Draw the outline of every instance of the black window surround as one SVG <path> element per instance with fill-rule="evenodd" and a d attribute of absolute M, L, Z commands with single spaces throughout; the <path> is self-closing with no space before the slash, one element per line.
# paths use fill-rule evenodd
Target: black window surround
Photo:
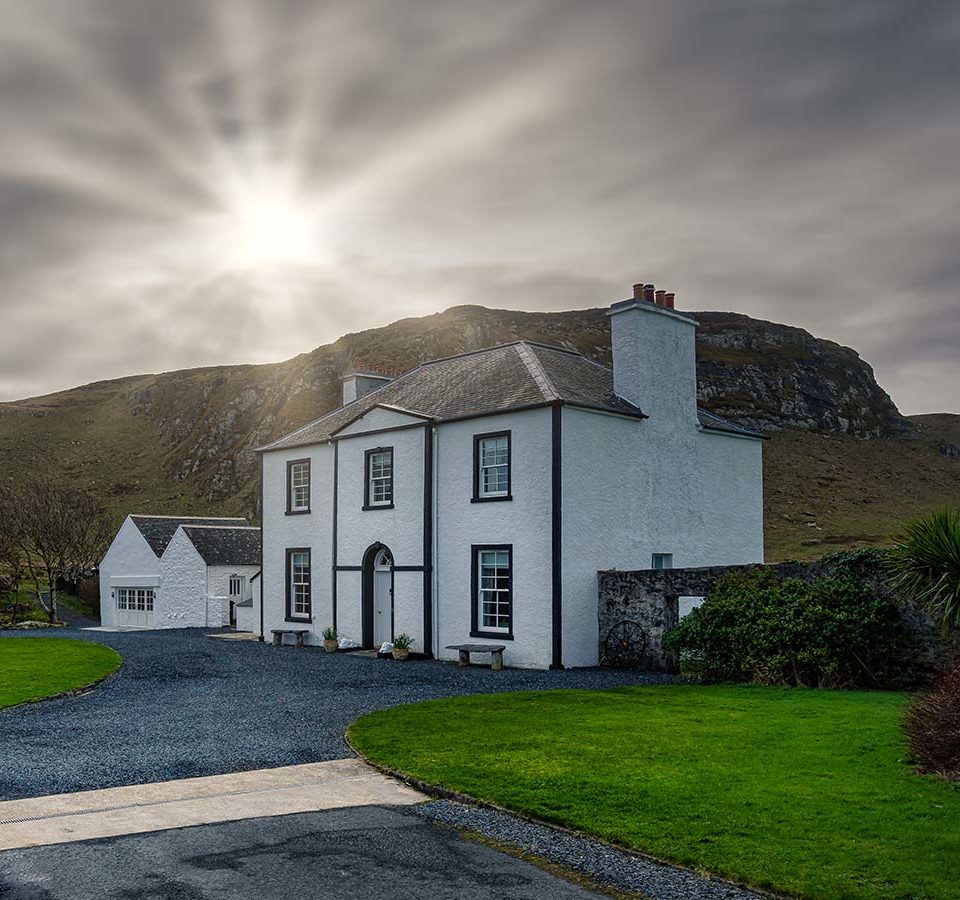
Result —
<path fill-rule="evenodd" d="M 312 613 L 312 566 L 311 547 L 299 547 L 297 548 L 287 548 L 285 558 L 285 575 L 286 589 L 285 622 L 309 623 L 313 622 Z M 307 554 L 309 577 L 307 588 L 308 611 L 306 615 L 293 613 L 292 580 L 292 556 L 299 553 Z"/>
<path fill-rule="evenodd" d="M 302 515 L 311 513 L 312 485 L 312 471 L 310 458 L 301 458 L 287 461 L 286 466 L 286 515 Z M 298 465 L 307 465 L 307 487 L 308 501 L 306 507 L 294 508 L 293 503 L 293 468 Z"/>
<path fill-rule="evenodd" d="M 476 637 L 503 640 L 513 640 L 513 583 L 514 579 L 513 556 L 513 544 L 484 544 L 471 546 L 471 626 L 470 637 Z M 480 627 L 479 566 L 478 561 L 480 551 L 506 551 L 508 555 L 509 589 L 509 628 L 508 632 L 496 631 L 485 631 Z"/>
<path fill-rule="evenodd" d="M 476 503 L 485 502 L 512 501 L 512 433 L 509 429 L 499 431 L 473 435 L 473 495 L 471 502 Z M 484 440 L 499 437 L 507 437 L 507 493 L 502 495 L 485 496 L 481 495 L 481 445 Z"/>
<path fill-rule="evenodd" d="M 364 500 L 362 508 L 364 511 L 390 509 L 394 509 L 395 459 L 393 446 L 383 446 L 367 449 L 364 455 Z M 371 480 L 371 465 L 372 455 L 381 453 L 389 453 L 391 470 L 389 483 L 390 493 L 390 503 L 372 503 L 370 494 Z"/>

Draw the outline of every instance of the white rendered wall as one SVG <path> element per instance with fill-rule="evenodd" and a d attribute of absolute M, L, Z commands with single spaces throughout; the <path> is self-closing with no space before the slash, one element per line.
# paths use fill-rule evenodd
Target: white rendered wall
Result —
<path fill-rule="evenodd" d="M 322 631 L 332 620 L 332 516 L 333 446 L 325 444 L 264 453 L 262 457 L 263 495 L 263 566 L 262 571 L 264 606 L 263 614 L 265 639 L 270 640 L 270 629 L 290 628 L 308 629 L 307 643 L 322 643 Z M 295 624 L 285 621 L 286 599 L 285 569 L 287 548 L 310 548 L 312 579 L 312 621 Z M 309 514 L 286 515 L 286 461 L 305 458 L 311 460 L 311 501 Z M 260 589 L 257 585 L 254 602 L 257 609 Z M 259 619 L 254 630 L 260 634 Z"/>
<path fill-rule="evenodd" d="M 259 570 L 259 566 L 255 565 L 246 566 L 208 566 L 207 571 L 207 594 L 213 596 L 230 597 L 229 584 L 231 575 L 239 575 L 246 579 L 242 600 L 250 596 L 251 579 Z M 253 583 L 256 588 L 256 582 Z"/>
<path fill-rule="evenodd" d="M 99 566 L 101 625 L 116 628 L 117 622 L 116 600 L 112 590 L 119 586 L 154 586 L 158 584 L 159 572 L 159 560 L 129 516 L 122 525 L 103 558 Z"/>
<path fill-rule="evenodd" d="M 435 653 L 445 659 L 456 659 L 456 652 L 444 649 L 446 645 L 460 643 L 504 644 L 506 665 L 545 668 L 550 665 L 552 650 L 551 484 L 551 409 L 534 410 L 438 425 L 436 459 L 437 481 L 435 629 L 438 637 Z M 513 640 L 471 637 L 471 546 L 477 544 L 513 544 Z M 510 429 L 512 464 L 510 501 L 473 503 L 473 435 Z"/>
<path fill-rule="evenodd" d="M 338 566 L 361 567 L 367 548 L 378 542 L 390 549 L 396 567 L 423 567 L 424 460 L 425 440 L 430 431 L 424 427 L 403 427 L 420 420 L 390 410 L 376 409 L 340 434 L 349 436 L 338 441 Z M 414 651 L 423 652 L 425 645 L 423 630 L 423 571 L 394 571 L 394 634 L 406 630 L 414 639 Z M 393 447 L 393 508 L 364 509 L 366 451 L 381 447 Z M 337 625 L 340 636 L 362 643 L 362 578 L 360 572 L 340 572 L 337 597 Z M 399 430 L 382 432 L 378 429 L 391 427 Z M 376 434 L 364 434 L 364 429 L 377 430 Z"/>
<path fill-rule="evenodd" d="M 206 565 L 194 546 L 182 529 L 178 528 L 160 560 L 160 575 L 161 583 L 154 602 L 154 628 L 164 628 L 206 627 L 208 623 Z"/>
<path fill-rule="evenodd" d="M 259 607 L 256 603 L 252 606 L 237 607 L 235 610 L 237 631 L 252 632 L 259 634 Z"/>
<path fill-rule="evenodd" d="M 563 410 L 563 661 L 566 666 L 597 665 L 597 571 L 601 569 L 648 569 L 654 553 L 672 553 L 675 567 L 761 562 L 763 558 L 762 509 L 762 441 L 711 433 L 668 416 L 641 420 L 605 415 L 567 407 Z"/>

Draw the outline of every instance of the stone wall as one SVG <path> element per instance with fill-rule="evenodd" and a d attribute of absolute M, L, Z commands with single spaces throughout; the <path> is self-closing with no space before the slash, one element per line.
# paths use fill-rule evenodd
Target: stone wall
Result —
<path fill-rule="evenodd" d="M 866 559 L 859 563 L 840 563 L 833 557 L 808 563 L 790 562 L 767 565 L 745 565 L 629 571 L 612 570 L 598 572 L 599 655 L 602 665 L 606 654 L 606 639 L 613 627 L 624 621 L 635 622 L 642 627 L 646 635 L 646 650 L 638 667 L 646 670 L 675 672 L 677 662 L 663 647 L 663 636 L 679 622 L 679 596 L 707 597 L 719 578 L 730 571 L 748 572 L 759 569 L 774 570 L 781 579 L 794 578 L 811 581 L 840 574 L 840 570 L 859 579 L 876 595 L 893 597 L 892 592 L 876 563 Z M 911 668 L 932 671 L 953 651 L 944 644 L 933 620 L 924 610 L 902 603 L 901 617 L 910 639 Z"/>

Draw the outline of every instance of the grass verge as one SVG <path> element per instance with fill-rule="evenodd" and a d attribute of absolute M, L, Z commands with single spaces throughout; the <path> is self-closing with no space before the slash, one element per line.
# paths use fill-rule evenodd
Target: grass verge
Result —
<path fill-rule="evenodd" d="M 81 688 L 96 682 L 115 671 L 122 664 L 122 657 L 112 649 L 97 643 L 67 639 L 34 637 L 0 638 L 0 709 L 25 702 L 38 700 Z"/>
<path fill-rule="evenodd" d="M 350 742 L 374 761 L 417 778 L 669 860 L 771 890 L 816 898 L 955 898 L 960 879 L 960 792 L 955 785 L 913 774 L 898 729 L 906 697 L 898 694 L 742 687 L 667 686 L 594 691 L 551 691 L 448 699 L 385 710 L 361 718 L 350 728 Z"/>

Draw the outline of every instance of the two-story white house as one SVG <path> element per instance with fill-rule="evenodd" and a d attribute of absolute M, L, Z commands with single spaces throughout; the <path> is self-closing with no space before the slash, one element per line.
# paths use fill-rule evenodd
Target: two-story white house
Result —
<path fill-rule="evenodd" d="M 314 644 L 328 625 L 367 648 L 404 631 L 415 637 L 414 651 L 454 659 L 448 643 L 505 644 L 505 664 L 530 667 L 592 666 L 598 663 L 597 570 L 762 562 L 762 435 L 697 408 L 694 317 L 673 308 L 673 295 L 638 284 L 633 298 L 610 307 L 613 370 L 566 349 L 521 341 L 424 363 L 397 378 L 357 372 L 344 377 L 344 406 L 262 448 L 263 553 L 259 611 L 261 636 L 276 628 L 304 628 Z"/>

